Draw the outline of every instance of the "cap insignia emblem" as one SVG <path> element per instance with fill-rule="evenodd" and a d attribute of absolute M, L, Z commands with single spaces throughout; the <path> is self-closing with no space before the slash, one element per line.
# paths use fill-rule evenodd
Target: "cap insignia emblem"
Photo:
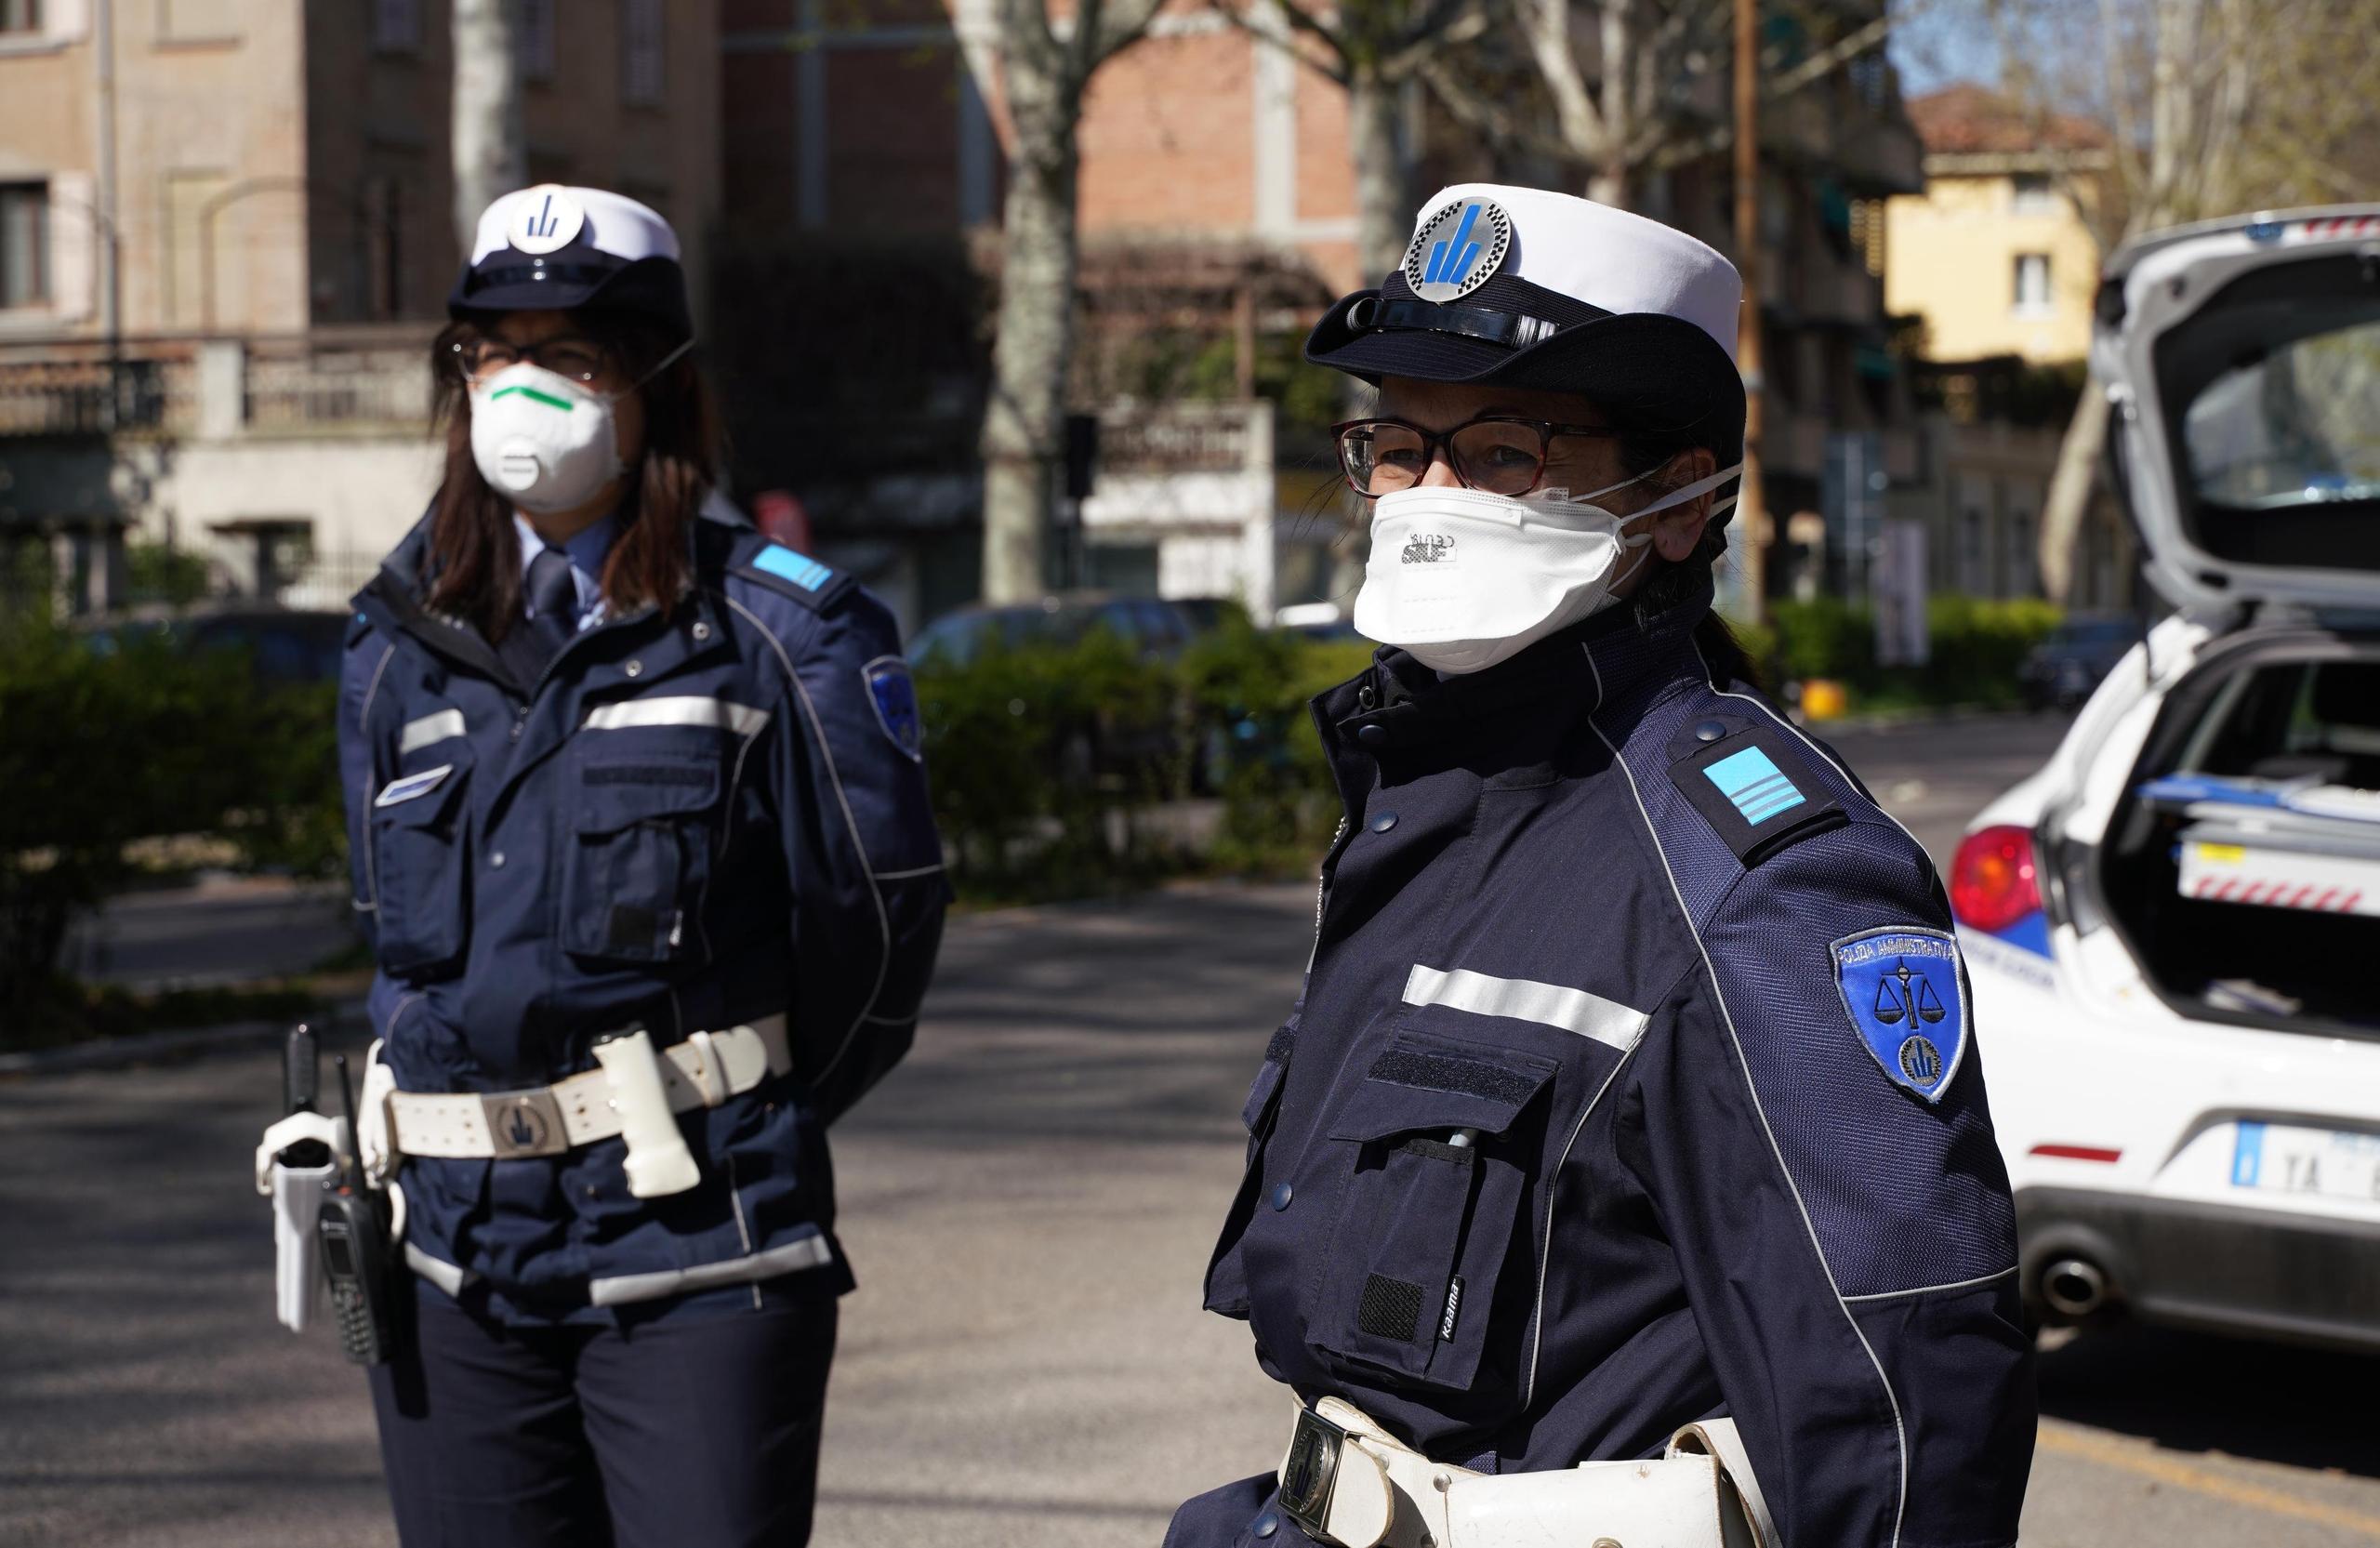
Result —
<path fill-rule="evenodd" d="M 549 184 L 528 189 L 515 196 L 517 202 L 507 229 L 509 244 L 517 251 L 534 255 L 549 254 L 569 245 L 579 236 L 585 223 L 585 212 L 563 186 Z"/>
<path fill-rule="evenodd" d="M 1418 298 L 1435 303 L 1448 302 L 1472 292 L 1501 270 L 1509 254 L 1513 229 L 1509 215 L 1498 205 L 1487 199 L 1468 198 L 1448 205 L 1417 232 L 1401 265 L 1408 284 Z"/>

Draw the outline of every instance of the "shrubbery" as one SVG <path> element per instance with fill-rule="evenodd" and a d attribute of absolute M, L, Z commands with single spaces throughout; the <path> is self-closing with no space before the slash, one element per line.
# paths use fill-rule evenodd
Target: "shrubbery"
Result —
<path fill-rule="evenodd" d="M 200 833 L 228 841 L 243 864 L 323 874 L 343 862 L 343 834 L 334 756 L 333 692 L 328 686 L 263 689 L 236 654 L 181 652 L 161 635 L 130 638 L 104 650 L 43 621 L 20 618 L 0 623 L 0 1027 L 35 1011 L 58 991 L 52 967 L 73 918 L 135 879 L 126 848 L 133 840 Z"/>
<path fill-rule="evenodd" d="M 1773 603 L 1766 627 L 1736 626 L 1748 649 L 1763 665 L 1772 688 L 1817 678 L 1843 681 L 1861 701 L 1943 707 L 1957 705 L 2013 708 L 2021 702 L 2016 671 L 2026 653 L 2056 626 L 2061 615 L 2055 604 L 2036 599 L 1980 599 L 1944 594 L 1929 600 L 1930 662 L 1924 668 L 1882 668 L 1876 662 L 1874 617 L 1867 607 L 1831 598 Z"/>
<path fill-rule="evenodd" d="M 916 672 L 938 821 L 960 891 L 979 902 L 1077 896 L 1137 885 L 1194 865 L 1255 872 L 1308 867 L 1329 837 L 1340 808 L 1306 706 L 1313 695 L 1362 670 L 1370 648 L 1360 642 L 1322 642 L 1237 622 L 1198 641 L 1177 660 L 1147 660 L 1104 632 L 1072 645 L 989 652 L 963 666 L 925 663 Z M 72 918 L 135 879 L 126 845 L 154 835 L 210 835 L 246 866 L 330 875 L 344 863 L 330 686 L 262 688 L 237 655 L 186 654 L 154 634 L 105 650 L 44 622 L 0 623 L 0 1029 L 61 992 L 51 969 Z M 1869 703 L 2015 704 L 2017 662 L 2058 616 L 2048 603 L 1941 597 L 1932 602 L 1933 664 L 1923 670 L 1877 668 L 1869 613 L 1837 601 L 1778 604 L 1767 627 L 1739 630 L 1775 687 L 1817 676 L 1842 680 Z M 1177 800 L 1193 794 L 1220 801 L 1220 819 L 1193 832 Z"/>

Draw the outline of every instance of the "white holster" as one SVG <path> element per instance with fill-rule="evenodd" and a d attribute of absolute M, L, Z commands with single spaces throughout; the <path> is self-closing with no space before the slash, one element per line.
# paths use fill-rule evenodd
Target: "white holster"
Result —
<path fill-rule="evenodd" d="M 1339 1548 L 1518 1548 L 1546 1544 L 1588 1548 L 1778 1548 L 1778 1539 L 1731 1420 L 1706 1421 L 1679 1431 L 1660 1460 L 1587 1462 L 1568 1470 L 1488 1475 L 1431 1460 L 1398 1442 L 1359 1410 L 1339 1398 L 1326 1398 L 1310 1409 L 1302 1405 L 1281 1473 L 1281 1508 L 1312 1535 Z"/>
<path fill-rule="evenodd" d="M 319 1264 L 316 1227 L 324 1190 L 338 1173 L 350 1146 L 345 1119 L 302 1111 L 282 1118 L 264 1131 L 256 1154 L 256 1182 L 258 1193 L 271 1199 L 275 1253 L 275 1300 L 278 1321 L 294 1331 L 304 1331 L 319 1304 L 323 1281 Z M 309 1140 L 323 1144 L 332 1158 L 317 1166 L 289 1166 L 278 1158 L 288 1147 Z"/>

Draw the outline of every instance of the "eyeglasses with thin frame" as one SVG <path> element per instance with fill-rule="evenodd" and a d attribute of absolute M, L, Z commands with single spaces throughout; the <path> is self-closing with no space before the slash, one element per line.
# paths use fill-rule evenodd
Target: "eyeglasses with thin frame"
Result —
<path fill-rule="evenodd" d="M 524 361 L 574 381 L 588 384 L 604 372 L 611 360 L 602 346 L 579 335 L 562 335 L 530 345 L 517 345 L 498 338 L 476 337 L 458 339 L 451 346 L 450 360 L 457 375 L 467 382 L 478 382 L 509 366 Z"/>
<path fill-rule="evenodd" d="M 1552 440 L 1564 434 L 1612 438 L 1623 433 L 1615 428 L 1565 424 L 1509 416 L 1482 416 L 1443 431 L 1433 431 L 1402 420 L 1379 417 L 1349 421 L 1333 427 L 1343 475 L 1354 492 L 1368 498 L 1419 485 L 1442 447 L 1459 481 L 1467 488 L 1510 496 L 1531 494 L 1542 480 Z"/>

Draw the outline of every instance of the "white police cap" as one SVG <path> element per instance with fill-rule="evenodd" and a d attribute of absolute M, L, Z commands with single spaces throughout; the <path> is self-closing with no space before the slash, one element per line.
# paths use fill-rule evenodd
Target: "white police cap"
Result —
<path fill-rule="evenodd" d="M 490 204 L 478 221 L 472 255 L 449 296 L 449 311 L 457 318 L 517 310 L 595 308 L 643 313 L 691 334 L 680 243 L 666 218 L 638 201 L 600 189 L 544 183 L 505 194 Z"/>
<path fill-rule="evenodd" d="M 1376 381 L 1387 377 L 1534 388 L 1581 394 L 1649 429 L 1691 432 L 1730 461 L 1740 449 L 1744 397 L 1735 361 L 1742 287 L 1736 267 L 1707 244 L 1658 221 L 1572 195 L 1513 185 L 1464 184 L 1446 188 L 1424 204 L 1402 263 L 1379 286 L 1343 298 L 1313 331 L 1306 358 Z"/>

